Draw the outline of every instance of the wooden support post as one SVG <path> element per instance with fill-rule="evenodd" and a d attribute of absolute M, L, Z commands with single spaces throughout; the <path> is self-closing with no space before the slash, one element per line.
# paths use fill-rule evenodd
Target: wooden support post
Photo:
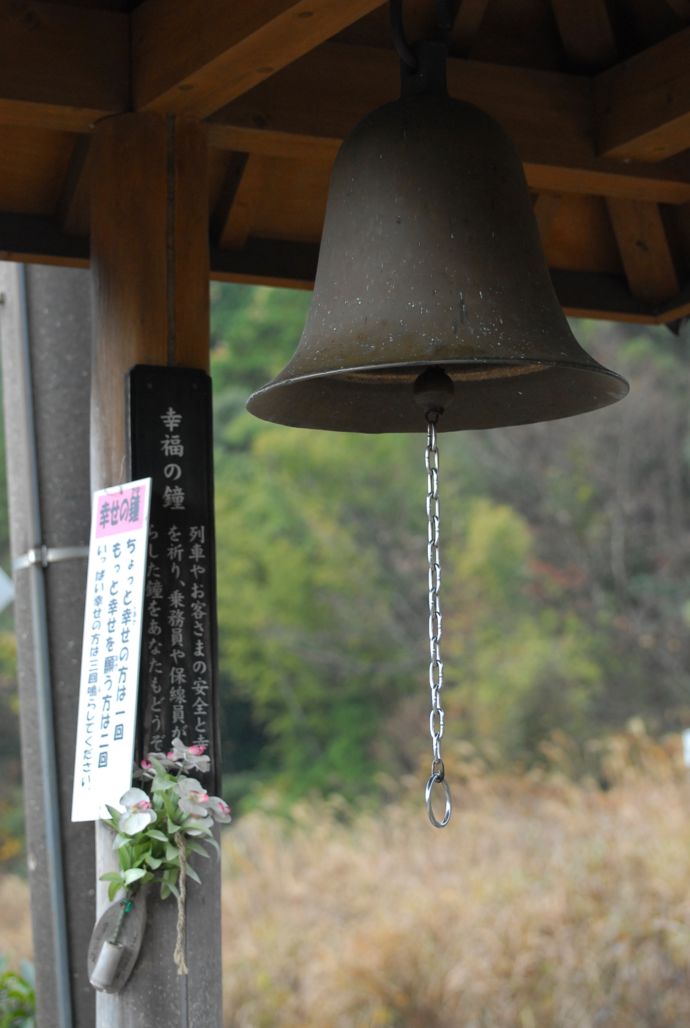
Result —
<path fill-rule="evenodd" d="M 95 129 L 91 159 L 91 252 L 93 282 L 94 336 L 92 380 L 92 488 L 99 488 L 128 480 L 126 374 L 135 363 L 208 369 L 208 306 L 209 284 L 206 133 L 200 123 L 152 114 L 130 114 L 104 121 Z M 97 1028 L 151 1028 L 154 1024 L 174 1028 L 215 1028 L 221 1024 L 220 921 L 220 872 L 216 860 L 204 861 L 201 886 L 191 884 L 187 894 L 187 976 L 178 976 L 172 957 L 175 940 L 176 905 L 173 899 L 162 902 L 152 893 L 149 900 L 149 919 L 140 960 L 126 988 L 118 995 L 98 994 Z M 111 858 L 112 835 L 105 829 L 97 828 L 97 862 L 102 873 Z M 99 909 L 106 904 L 103 886 L 99 887 Z"/>

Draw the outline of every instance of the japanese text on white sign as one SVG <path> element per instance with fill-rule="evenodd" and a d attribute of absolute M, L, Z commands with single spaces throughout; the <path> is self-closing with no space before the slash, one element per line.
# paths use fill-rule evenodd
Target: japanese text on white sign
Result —
<path fill-rule="evenodd" d="M 94 493 L 92 516 L 84 627 L 72 814 L 72 821 L 96 820 L 103 811 L 104 804 L 115 804 L 130 785 L 135 738 L 144 590 L 146 567 L 151 479 L 142 480 Z"/>

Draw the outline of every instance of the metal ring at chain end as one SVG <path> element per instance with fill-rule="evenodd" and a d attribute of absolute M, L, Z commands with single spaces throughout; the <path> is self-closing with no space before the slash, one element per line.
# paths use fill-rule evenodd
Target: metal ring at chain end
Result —
<path fill-rule="evenodd" d="M 449 823 L 452 813 L 452 800 L 449 786 L 446 780 L 437 773 L 433 772 L 427 782 L 425 790 L 425 801 L 429 820 L 432 826 L 439 828 L 445 828 Z M 435 784 L 439 784 L 443 792 L 445 804 L 444 813 L 441 821 L 437 818 L 432 806 L 433 788 Z"/>

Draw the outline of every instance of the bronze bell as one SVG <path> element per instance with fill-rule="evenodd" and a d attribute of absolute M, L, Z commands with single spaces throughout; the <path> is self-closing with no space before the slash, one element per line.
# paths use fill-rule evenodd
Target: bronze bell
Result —
<path fill-rule="evenodd" d="M 437 42 L 418 45 L 416 72 L 404 70 L 402 97 L 365 116 L 343 144 L 334 166 L 311 309 L 296 353 L 280 374 L 250 398 L 247 409 L 261 418 L 286 425 L 354 432 L 406 432 L 427 430 L 422 408 L 443 410 L 439 430 L 497 427 L 554 419 L 600 408 L 626 396 L 628 383 L 592 359 L 576 342 L 555 294 L 544 259 L 521 163 L 509 137 L 493 119 L 474 106 L 450 99 L 445 88 L 445 47 Z"/>

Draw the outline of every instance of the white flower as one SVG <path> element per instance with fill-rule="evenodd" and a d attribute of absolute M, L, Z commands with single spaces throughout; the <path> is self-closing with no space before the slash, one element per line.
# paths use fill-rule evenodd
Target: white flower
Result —
<path fill-rule="evenodd" d="M 118 826 L 119 831 L 127 835 L 134 835 L 143 830 L 150 824 L 156 821 L 157 816 L 147 795 L 143 790 L 136 788 L 130 788 L 120 799 L 120 805 L 125 808 L 124 813 L 120 816 Z"/>
<path fill-rule="evenodd" d="M 210 796 L 207 805 L 211 812 L 216 822 L 223 823 L 228 823 L 232 821 L 231 812 L 231 808 L 220 797 Z"/>
<path fill-rule="evenodd" d="M 209 798 L 208 794 L 203 787 L 197 780 L 182 776 L 178 779 L 177 786 L 179 798 L 179 808 L 187 815 L 199 818 L 209 818 L 208 810 Z"/>
<path fill-rule="evenodd" d="M 209 756 L 205 754 L 206 746 L 199 744 L 193 744 L 187 747 L 178 736 L 173 740 L 172 749 L 167 753 L 167 758 L 173 761 L 184 770 L 193 769 L 203 772 L 208 772 L 210 768 L 210 760 Z"/>

